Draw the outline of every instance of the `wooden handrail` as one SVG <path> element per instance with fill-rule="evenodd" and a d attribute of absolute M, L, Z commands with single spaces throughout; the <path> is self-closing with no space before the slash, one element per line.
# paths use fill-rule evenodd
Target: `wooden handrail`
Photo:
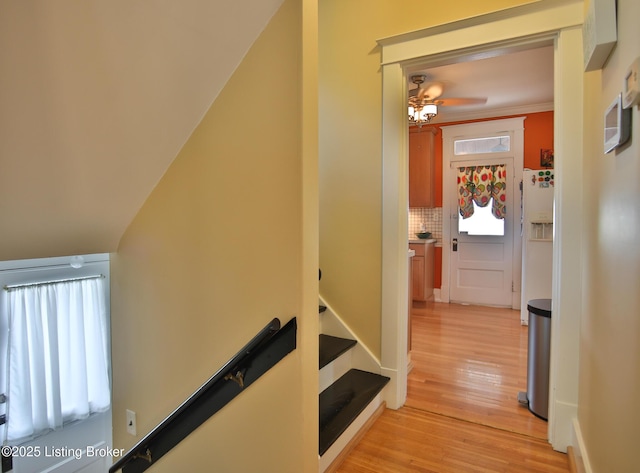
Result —
<path fill-rule="evenodd" d="M 132 447 L 126 454 L 109 469 L 109 473 L 114 473 L 121 470 L 125 473 L 139 473 L 145 471 L 181 441 L 289 353 L 296 348 L 296 337 L 297 325 L 296 318 L 292 319 L 281 329 L 279 319 L 275 318 L 264 328 L 206 382 L 149 433 Z"/>

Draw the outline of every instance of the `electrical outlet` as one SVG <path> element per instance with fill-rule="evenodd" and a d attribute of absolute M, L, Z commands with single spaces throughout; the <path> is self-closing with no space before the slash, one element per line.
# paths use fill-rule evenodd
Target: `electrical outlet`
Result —
<path fill-rule="evenodd" d="M 135 436 L 137 434 L 136 417 L 136 413 L 133 411 L 127 409 L 126 412 L 126 420 L 127 432 L 130 434 Z"/>

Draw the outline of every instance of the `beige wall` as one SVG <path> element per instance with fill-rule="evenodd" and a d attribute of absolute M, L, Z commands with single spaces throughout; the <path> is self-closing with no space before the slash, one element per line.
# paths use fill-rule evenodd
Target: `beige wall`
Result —
<path fill-rule="evenodd" d="M 156 464 L 154 472 L 215 471 L 220 473 L 317 471 L 317 239 L 317 211 L 314 194 L 303 189 L 303 184 L 313 190 L 317 183 L 316 123 L 312 117 L 302 126 L 300 116 L 315 117 L 314 82 L 315 2 L 287 0 L 260 36 L 123 236 L 118 251 L 112 258 L 112 311 L 114 447 L 129 448 L 183 401 L 275 316 L 284 322 L 298 316 L 298 348 Z M 125 432 L 125 408 L 137 412 L 138 437 L 130 436 Z M 301 54 L 303 47 L 310 66 L 302 67 Z"/>
<path fill-rule="evenodd" d="M 423 4 L 408 0 L 398 1 L 381 0 L 365 1 L 322 0 L 319 11 L 320 71 L 320 265 L 323 271 L 321 295 L 349 325 L 376 356 L 381 357 L 381 262 L 382 206 L 381 107 L 382 93 L 380 55 L 376 40 L 398 34 L 531 2 L 514 0 L 433 2 Z"/>
<path fill-rule="evenodd" d="M 603 154 L 603 112 L 621 90 L 624 72 L 633 59 L 640 56 L 640 32 L 637 27 L 637 20 L 640 16 L 640 4 L 635 0 L 618 0 L 618 43 L 603 70 L 585 74 L 585 177 L 584 194 L 586 227 L 584 233 L 584 313 L 581 324 L 579 406 L 579 423 L 590 463 L 594 472 L 628 473 L 638 471 L 638 440 L 640 436 L 640 320 L 640 248 L 637 243 L 640 230 L 640 116 L 638 105 L 633 109 L 631 142 L 615 153 Z"/>

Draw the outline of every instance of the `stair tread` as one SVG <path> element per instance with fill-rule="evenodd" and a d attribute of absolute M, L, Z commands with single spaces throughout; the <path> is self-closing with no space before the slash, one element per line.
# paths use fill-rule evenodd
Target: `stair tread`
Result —
<path fill-rule="evenodd" d="M 322 369 L 322 368 L 336 359 L 345 352 L 358 343 L 354 340 L 331 336 L 330 335 L 320 334 L 319 339 L 319 368 Z"/>
<path fill-rule="evenodd" d="M 385 386 L 390 379 L 378 374 L 352 369 L 322 392 L 319 397 L 320 430 L 319 434 L 319 452 L 321 457 Z"/>

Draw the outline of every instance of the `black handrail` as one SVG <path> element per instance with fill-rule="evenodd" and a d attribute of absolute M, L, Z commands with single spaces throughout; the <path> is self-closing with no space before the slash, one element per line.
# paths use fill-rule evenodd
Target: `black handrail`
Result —
<path fill-rule="evenodd" d="M 279 319 L 275 318 L 205 383 L 176 409 L 133 447 L 109 469 L 109 473 L 114 473 L 121 469 L 126 473 L 139 473 L 146 470 L 182 440 L 278 362 L 289 353 L 296 348 L 296 335 L 297 325 L 296 318 L 292 319 L 281 329 Z"/>

